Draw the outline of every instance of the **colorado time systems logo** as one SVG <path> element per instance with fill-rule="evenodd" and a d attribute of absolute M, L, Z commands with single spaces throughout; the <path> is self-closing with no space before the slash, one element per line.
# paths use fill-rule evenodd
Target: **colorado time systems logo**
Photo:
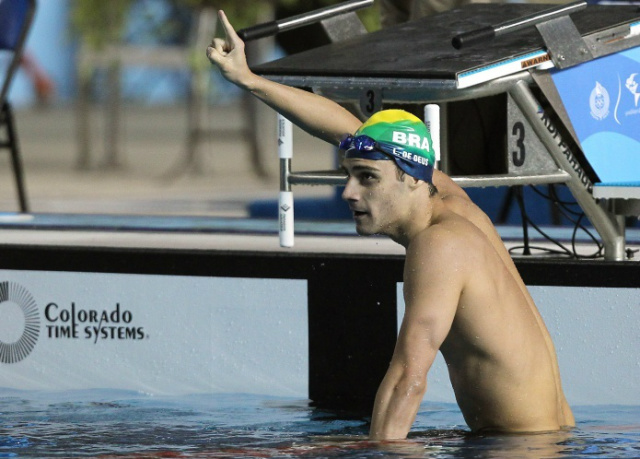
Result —
<path fill-rule="evenodd" d="M 15 363 L 22 360 L 31 353 L 38 339 L 40 328 L 40 319 L 36 303 L 30 293 L 23 287 L 17 283 L 4 281 L 0 283 L 0 324 L 14 324 L 19 323 L 23 326 L 10 327 L 14 329 L 0 329 L 0 363 Z"/>
<path fill-rule="evenodd" d="M 113 306 L 105 308 L 84 307 L 73 301 L 66 304 L 52 301 L 47 302 L 42 311 L 42 317 L 33 296 L 22 285 L 9 281 L 2 281 L 0 285 L 0 363 L 17 363 L 24 359 L 33 351 L 38 339 L 61 341 L 81 341 L 95 344 L 106 341 L 141 341 L 149 338 L 145 328 L 136 323 L 133 312 L 118 302 Z"/>

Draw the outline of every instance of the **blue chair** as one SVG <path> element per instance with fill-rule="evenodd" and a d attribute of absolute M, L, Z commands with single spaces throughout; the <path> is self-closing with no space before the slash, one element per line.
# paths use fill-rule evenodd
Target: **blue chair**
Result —
<path fill-rule="evenodd" d="M 0 142 L 0 148 L 8 149 L 10 152 L 21 212 L 28 212 L 28 206 L 24 182 L 22 165 L 17 136 L 14 126 L 14 121 L 12 109 L 7 97 L 11 83 L 20 65 L 26 39 L 32 23 L 36 7 L 36 0 L 0 0 L 0 55 L 8 55 L 8 66 L 1 80 L 0 105 L 0 127 L 5 133 Z"/>

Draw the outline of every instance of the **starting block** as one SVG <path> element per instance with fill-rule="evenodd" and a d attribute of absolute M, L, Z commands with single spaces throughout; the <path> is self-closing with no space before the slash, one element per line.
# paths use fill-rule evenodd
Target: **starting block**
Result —
<path fill-rule="evenodd" d="M 462 187 L 506 186 L 565 183 L 603 240 L 606 260 L 625 260 L 624 215 L 640 216 L 640 128 L 633 127 L 640 95 L 640 10 L 635 6 L 604 6 L 575 2 L 549 9 L 548 5 L 522 4 L 474 4 L 372 33 L 362 34 L 252 68 L 258 74 L 287 85 L 307 88 L 339 102 L 359 105 L 365 115 L 367 106 L 377 110 L 385 104 L 438 104 L 440 108 L 440 168 Z M 491 137 L 505 138 L 504 147 L 491 152 L 490 160 L 499 165 L 490 173 L 456 175 L 456 134 L 451 116 L 458 102 L 491 99 L 497 101 L 489 115 L 497 118 L 502 130 Z M 306 184 L 344 185 L 345 177 L 341 171 L 315 172 L 291 172 L 291 154 L 281 168 L 281 190 L 291 192 L 291 185 Z M 291 199 L 285 204 L 292 209 Z"/>

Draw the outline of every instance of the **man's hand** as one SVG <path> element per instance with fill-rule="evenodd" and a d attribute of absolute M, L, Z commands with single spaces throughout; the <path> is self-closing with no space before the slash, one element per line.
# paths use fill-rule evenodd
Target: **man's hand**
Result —
<path fill-rule="evenodd" d="M 223 77 L 232 83 L 251 94 L 284 116 L 292 122 L 310 134 L 334 145 L 338 143 L 345 133 L 354 133 L 361 124 L 360 120 L 350 112 L 333 101 L 308 91 L 274 82 L 252 72 L 247 63 L 244 43 L 229 22 L 223 11 L 219 11 L 219 18 L 226 35 L 225 39 L 214 39 L 207 49 L 207 57 L 213 64 L 219 68 Z"/>
<path fill-rule="evenodd" d="M 210 61 L 219 68 L 224 78 L 241 87 L 246 88 L 252 75 L 246 60 L 245 49 L 245 45 L 238 35 L 226 16 L 222 9 L 217 13 L 225 31 L 226 39 L 214 38 L 207 50 L 207 56 Z"/>

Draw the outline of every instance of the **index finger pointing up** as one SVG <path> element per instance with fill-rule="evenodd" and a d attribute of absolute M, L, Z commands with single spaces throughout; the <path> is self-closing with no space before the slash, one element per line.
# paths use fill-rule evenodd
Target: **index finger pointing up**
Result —
<path fill-rule="evenodd" d="M 242 41 L 229 21 L 226 15 L 223 10 L 219 10 L 218 15 L 225 31 L 226 36 L 231 43 L 235 44 Z"/>

